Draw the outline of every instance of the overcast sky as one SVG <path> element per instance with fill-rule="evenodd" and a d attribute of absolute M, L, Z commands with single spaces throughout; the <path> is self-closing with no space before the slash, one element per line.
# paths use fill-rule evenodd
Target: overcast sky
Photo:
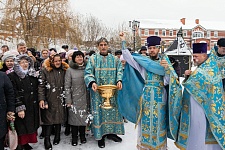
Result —
<path fill-rule="evenodd" d="M 225 21 L 225 0 L 70 0 L 71 6 L 70 4 L 72 10 L 77 13 L 83 14 L 83 15 L 87 14 L 91 14 L 96 17 L 100 20 L 106 25 L 111 27 L 115 27 L 119 24 L 121 24 L 124 22 L 128 23 L 129 20 L 148 19 L 167 19 L 180 20 L 180 18 L 194 19 L 198 19 L 206 21 Z"/>

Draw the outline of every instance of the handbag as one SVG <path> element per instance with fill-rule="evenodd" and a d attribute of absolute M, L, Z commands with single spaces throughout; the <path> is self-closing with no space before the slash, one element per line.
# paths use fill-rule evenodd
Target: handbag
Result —
<path fill-rule="evenodd" d="M 10 126 L 8 130 L 8 134 L 9 146 L 10 150 L 13 150 L 17 148 L 18 142 L 18 138 L 17 133 L 14 126 L 14 121 L 10 121 Z"/>

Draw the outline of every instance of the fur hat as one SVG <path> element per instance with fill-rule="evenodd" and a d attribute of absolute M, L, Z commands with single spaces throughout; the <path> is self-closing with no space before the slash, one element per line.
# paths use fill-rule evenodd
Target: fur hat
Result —
<path fill-rule="evenodd" d="M 18 55 L 19 55 L 18 51 L 14 51 L 16 50 L 12 51 L 8 51 L 3 54 L 2 60 L 4 63 L 7 59 L 11 58 L 13 59 Z"/>

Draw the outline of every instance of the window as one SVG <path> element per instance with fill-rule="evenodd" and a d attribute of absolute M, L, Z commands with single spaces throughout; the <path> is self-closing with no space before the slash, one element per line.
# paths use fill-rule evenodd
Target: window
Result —
<path fill-rule="evenodd" d="M 144 41 L 146 47 L 148 45 L 147 40 L 147 39 Z"/>
<path fill-rule="evenodd" d="M 183 37 L 187 37 L 187 30 L 184 30 L 183 33 Z"/>
<path fill-rule="evenodd" d="M 149 30 L 147 29 L 144 30 L 144 35 L 147 36 L 149 35 Z"/>
<path fill-rule="evenodd" d="M 214 37 L 218 37 L 218 32 L 216 31 L 214 31 Z"/>
<path fill-rule="evenodd" d="M 154 35 L 157 36 L 159 35 L 159 30 L 155 30 Z"/>
<path fill-rule="evenodd" d="M 166 30 L 162 30 L 162 36 L 166 36 Z"/>
<path fill-rule="evenodd" d="M 193 32 L 192 36 L 194 39 L 203 38 L 204 38 L 204 33 L 201 31 L 195 31 L 197 32 Z"/>
<path fill-rule="evenodd" d="M 207 31 L 207 38 L 210 38 L 211 36 L 211 32 L 209 31 Z"/>
<path fill-rule="evenodd" d="M 169 36 L 173 36 L 173 30 L 170 30 L 169 32 Z"/>

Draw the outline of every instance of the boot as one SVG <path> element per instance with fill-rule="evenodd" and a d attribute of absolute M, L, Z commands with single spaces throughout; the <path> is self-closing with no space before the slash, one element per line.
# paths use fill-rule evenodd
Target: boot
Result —
<path fill-rule="evenodd" d="M 115 142 L 122 142 L 122 139 L 120 137 L 115 134 L 107 134 L 107 138 L 114 141 Z"/>
<path fill-rule="evenodd" d="M 17 145 L 17 146 L 16 150 L 25 150 L 23 146 L 24 145 Z"/>
<path fill-rule="evenodd" d="M 53 142 L 54 145 L 58 145 L 60 141 L 60 136 L 61 128 L 61 124 L 56 124 L 55 127 L 55 136 Z"/>
<path fill-rule="evenodd" d="M 69 126 L 68 122 L 66 122 L 65 127 L 66 125 L 64 134 L 67 136 L 70 134 L 70 124 Z"/>
<path fill-rule="evenodd" d="M 86 126 L 79 126 L 79 129 L 80 141 L 82 144 L 86 143 L 85 132 L 85 130 Z"/>
<path fill-rule="evenodd" d="M 72 138 L 72 144 L 71 142 L 72 146 L 77 146 L 78 142 L 78 126 L 72 126 L 71 124 Z"/>
<path fill-rule="evenodd" d="M 24 145 L 23 146 L 25 150 L 29 150 L 33 149 L 28 143 Z"/>
<path fill-rule="evenodd" d="M 50 138 L 52 126 L 50 125 L 46 125 L 45 128 L 45 137 L 44 142 L 45 150 L 52 150 L 52 145 L 50 141 Z"/>
<path fill-rule="evenodd" d="M 98 144 L 99 148 L 104 148 L 105 146 L 105 139 L 103 138 L 100 140 L 98 140 Z"/>

